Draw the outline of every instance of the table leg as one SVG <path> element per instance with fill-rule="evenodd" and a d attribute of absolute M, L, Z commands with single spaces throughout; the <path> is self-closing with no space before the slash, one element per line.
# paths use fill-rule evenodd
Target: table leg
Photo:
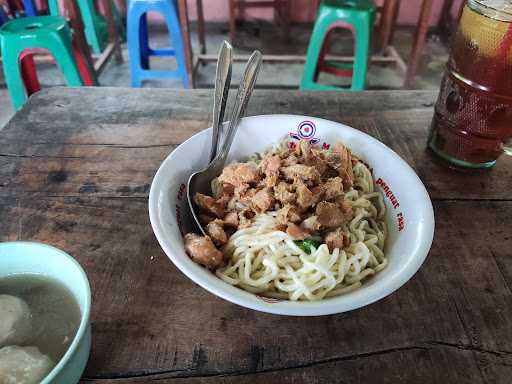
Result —
<path fill-rule="evenodd" d="M 185 56 L 186 66 L 188 77 L 189 87 L 194 88 L 193 60 L 193 56 L 191 44 L 190 34 L 189 17 L 188 13 L 187 0 L 178 0 L 178 5 L 181 28 L 183 39 L 184 50 Z"/>
<path fill-rule="evenodd" d="M 404 88 L 410 88 L 413 84 L 417 71 L 419 63 L 425 43 L 429 26 L 429 21 L 432 8 L 433 0 L 423 0 L 423 2 L 418 24 L 416 31 L 413 46 L 409 58 L 407 71 L 404 83 Z"/>
<path fill-rule="evenodd" d="M 200 48 L 200 52 L 201 54 L 205 54 L 207 50 L 206 46 L 205 33 L 205 24 L 203 8 L 203 1 L 201 0 L 196 0 L 197 9 L 198 25 L 198 36 Z"/>

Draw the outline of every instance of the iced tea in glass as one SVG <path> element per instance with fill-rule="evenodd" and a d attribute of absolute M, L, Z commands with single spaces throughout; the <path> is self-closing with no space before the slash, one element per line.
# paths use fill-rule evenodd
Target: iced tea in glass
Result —
<path fill-rule="evenodd" d="M 436 105 L 428 145 L 438 155 L 456 165 L 477 168 L 492 167 L 503 152 L 512 154 L 511 140 L 512 136 L 512 0 L 468 0 L 464 7 L 457 31 L 452 42 L 452 50 Z"/>

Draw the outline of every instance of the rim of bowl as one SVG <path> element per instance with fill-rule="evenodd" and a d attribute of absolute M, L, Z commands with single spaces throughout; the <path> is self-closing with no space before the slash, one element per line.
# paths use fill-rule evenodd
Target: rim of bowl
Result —
<path fill-rule="evenodd" d="M 337 125 L 345 129 L 362 135 L 373 144 L 390 153 L 394 160 L 401 164 L 408 180 L 414 180 L 422 193 L 421 200 L 425 203 L 426 217 L 425 224 L 431 223 L 424 231 L 425 241 L 421 243 L 416 251 L 417 256 L 409 260 L 409 265 L 407 269 L 392 280 L 378 293 L 360 300 L 355 304 L 340 309 L 341 305 L 333 300 L 343 300 L 344 295 L 317 301 L 295 301 L 285 300 L 276 302 L 269 305 L 265 301 L 257 302 L 249 301 L 243 296 L 251 293 L 242 289 L 223 282 L 214 275 L 210 276 L 227 285 L 212 285 L 194 271 L 178 256 L 167 246 L 164 233 L 160 231 L 158 212 L 158 198 L 154 187 L 160 180 L 164 166 L 175 151 L 170 152 L 160 165 L 152 181 L 148 202 L 148 207 L 151 225 L 159 244 L 172 263 L 193 282 L 209 292 L 227 301 L 249 309 L 278 315 L 291 316 L 321 316 L 347 312 L 367 306 L 388 296 L 396 291 L 411 279 L 421 267 L 429 253 L 433 241 L 435 229 L 435 218 L 432 202 L 424 184 L 410 165 L 393 150 L 380 141 L 365 132 L 358 130 L 343 123 L 311 116 L 287 114 L 267 114 L 244 117 L 240 123 L 249 120 L 276 118 L 311 119 Z M 177 148 L 209 130 L 211 125 L 182 142 Z M 359 289 L 364 289 L 364 285 Z"/>
<path fill-rule="evenodd" d="M 61 371 L 64 366 L 71 358 L 83 338 L 89 323 L 91 304 L 91 293 L 89 281 L 85 272 L 80 264 L 72 256 L 56 247 L 43 243 L 28 241 L 12 241 L 0 243 L 0 248 L 11 246 L 26 246 L 40 248 L 46 248 L 68 259 L 78 270 L 85 284 L 86 292 L 84 310 L 81 314 L 81 318 L 79 327 L 71 344 L 58 362 L 44 378 L 41 382 L 41 384 L 46 384 L 53 380 L 57 374 Z"/>

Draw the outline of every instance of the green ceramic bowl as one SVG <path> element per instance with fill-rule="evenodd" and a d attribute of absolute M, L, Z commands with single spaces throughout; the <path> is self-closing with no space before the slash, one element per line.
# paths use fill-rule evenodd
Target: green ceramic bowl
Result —
<path fill-rule="evenodd" d="M 79 305 L 81 312 L 80 324 L 76 335 L 69 348 L 62 358 L 47 376 L 43 380 L 40 384 L 72 384 L 78 382 L 85 368 L 89 356 L 91 344 L 90 316 L 91 298 L 90 287 L 86 274 L 77 261 L 64 252 L 54 247 L 39 243 L 31 242 L 7 242 L 0 244 L 0 278 L 21 273 L 41 274 L 56 279 L 69 289 Z"/>

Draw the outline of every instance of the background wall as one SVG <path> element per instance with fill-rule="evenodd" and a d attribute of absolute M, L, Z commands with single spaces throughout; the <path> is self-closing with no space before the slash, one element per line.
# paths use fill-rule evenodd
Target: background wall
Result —
<path fill-rule="evenodd" d="M 203 0 L 205 19 L 209 21 L 225 22 L 228 18 L 229 13 L 228 8 L 228 0 Z M 398 23 L 401 25 L 416 25 L 419 16 L 422 0 L 402 0 L 400 10 Z M 311 0 L 292 0 L 292 17 L 295 22 L 305 22 L 314 20 L 315 14 Z M 273 14 L 271 9 L 254 9 L 247 12 L 247 19 L 256 18 L 260 19 L 271 20 Z M 432 26 L 437 24 L 444 0 L 434 0 L 433 10 L 430 21 Z M 188 0 L 190 14 L 192 19 L 196 19 L 196 0 Z M 464 0 L 455 0 L 454 9 Z M 377 4 L 381 5 L 384 0 L 376 0 Z"/>

